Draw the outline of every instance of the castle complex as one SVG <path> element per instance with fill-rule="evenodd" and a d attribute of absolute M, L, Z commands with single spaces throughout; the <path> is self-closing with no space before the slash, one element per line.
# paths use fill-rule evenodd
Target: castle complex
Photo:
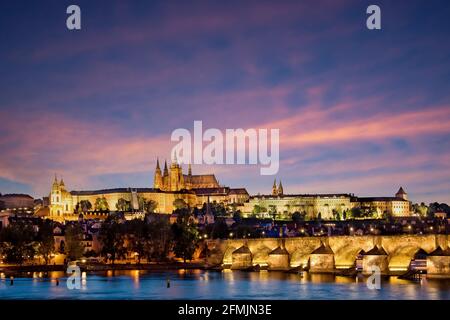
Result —
<path fill-rule="evenodd" d="M 250 197 L 245 188 L 233 188 L 221 186 L 218 182 L 214 174 L 198 175 L 193 175 L 190 164 L 186 175 L 181 166 L 175 158 L 169 167 L 164 163 L 163 172 L 157 159 L 152 188 L 122 188 L 86 191 L 67 191 L 63 180 L 54 179 L 49 197 L 49 217 L 58 220 L 68 220 L 77 218 L 79 212 L 83 212 L 87 216 L 91 215 L 98 216 L 100 212 L 117 211 L 124 211 L 120 204 L 127 203 L 127 211 L 142 212 L 146 203 L 152 201 L 155 207 L 154 212 L 169 214 L 173 212 L 175 199 L 183 199 L 190 207 L 200 207 L 208 201 L 222 203 L 226 205 L 235 204 L 236 209 L 240 210 L 244 217 L 256 216 L 261 217 L 275 217 L 279 219 L 291 219 L 292 214 L 296 212 L 302 213 L 308 218 L 331 219 L 342 216 L 354 208 L 358 208 L 380 218 L 387 214 L 395 216 L 410 216 L 410 205 L 407 194 L 402 188 L 392 197 L 357 197 L 352 194 L 285 194 L 280 180 L 278 186 L 275 180 L 270 195 L 258 195 Z M 105 212 L 100 216 L 106 216 Z"/>
<path fill-rule="evenodd" d="M 193 175 L 190 164 L 187 175 L 183 174 L 182 168 L 175 158 L 168 169 L 166 161 L 162 173 L 158 159 L 157 161 L 152 188 L 121 188 L 85 191 L 67 191 L 63 180 L 58 181 L 56 175 L 49 196 L 49 217 L 56 220 L 69 220 L 77 219 L 79 210 L 88 215 L 103 216 L 95 213 L 103 211 L 117 211 L 119 202 L 124 202 L 128 204 L 130 211 L 142 211 L 145 202 L 152 201 L 156 204 L 155 212 L 170 214 L 175 209 L 173 204 L 176 199 L 183 199 L 190 207 L 200 207 L 208 201 L 229 204 L 241 204 L 249 200 L 249 195 L 245 188 L 232 188 L 219 185 L 215 175 L 211 174 L 201 175 Z"/>
<path fill-rule="evenodd" d="M 344 212 L 348 212 L 353 208 L 358 208 L 366 212 L 370 212 L 376 217 L 381 218 L 385 213 L 394 216 L 410 216 L 411 203 L 408 200 L 407 194 L 401 186 L 394 197 L 357 197 L 352 194 L 284 194 L 282 185 L 280 180 L 278 187 L 274 181 L 271 195 L 259 195 L 250 197 L 249 201 L 244 203 L 241 210 L 245 216 L 251 216 L 255 214 L 261 217 L 275 217 L 285 218 L 290 217 L 294 212 L 304 213 L 306 217 L 313 219 L 320 217 L 324 219 L 331 219 L 343 216 Z M 258 208 L 257 212 L 254 207 Z"/>

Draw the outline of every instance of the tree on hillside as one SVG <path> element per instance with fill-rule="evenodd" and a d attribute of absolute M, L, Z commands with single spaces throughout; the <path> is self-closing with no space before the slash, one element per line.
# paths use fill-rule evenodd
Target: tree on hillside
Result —
<path fill-rule="evenodd" d="M 102 244 L 102 249 L 101 253 L 106 257 L 111 260 L 113 265 L 116 259 L 122 258 L 125 256 L 126 250 L 124 246 L 124 240 L 123 227 L 119 219 L 116 215 L 112 215 L 107 218 L 103 223 L 100 230 L 99 235 L 99 239 Z"/>
<path fill-rule="evenodd" d="M 11 223 L 6 227 L 2 228 L 0 232 L 0 241 L 2 244 L 2 251 L 5 256 L 5 261 L 9 263 L 15 263 L 22 264 L 25 260 L 34 258 L 35 253 L 34 240 L 35 236 L 35 232 L 32 226 L 23 221 L 18 220 Z"/>
<path fill-rule="evenodd" d="M 168 254 L 172 244 L 172 238 L 171 227 L 168 219 L 164 216 L 157 216 L 154 220 L 149 226 L 150 240 L 147 244 L 148 248 L 146 249 L 146 253 L 149 259 L 153 259 L 159 261 L 167 259 Z"/>
<path fill-rule="evenodd" d="M 183 199 L 176 199 L 173 201 L 173 205 L 175 209 L 175 210 L 188 209 L 189 206 L 188 205 Z"/>
<path fill-rule="evenodd" d="M 123 212 L 127 212 L 131 211 L 131 202 L 126 200 L 122 198 L 119 198 L 116 204 L 116 209 L 119 211 Z"/>
<path fill-rule="evenodd" d="M 73 261 L 78 259 L 82 257 L 85 249 L 82 242 L 83 238 L 83 231 L 80 225 L 78 223 L 74 224 L 71 224 L 66 227 L 65 234 L 65 252 L 68 258 Z"/>
<path fill-rule="evenodd" d="M 174 241 L 174 245 L 173 250 L 175 254 L 178 258 L 182 258 L 184 262 L 191 260 L 196 249 L 199 238 L 199 234 L 197 228 L 193 222 L 193 218 L 191 212 L 187 207 L 182 209 L 177 209 L 176 212 L 178 215 L 177 220 L 172 226 L 172 232 Z"/>
<path fill-rule="evenodd" d="M 78 212 L 87 212 L 91 211 L 92 207 L 92 205 L 90 201 L 88 200 L 82 200 L 77 204 L 78 208 Z"/>
<path fill-rule="evenodd" d="M 55 250 L 55 243 L 53 235 L 53 224 L 51 220 L 47 219 L 43 221 L 39 226 L 39 230 L 37 236 L 37 241 L 39 245 L 38 249 L 38 253 L 42 255 L 44 259 L 46 265 L 48 265 L 50 261 L 50 256 Z"/>
<path fill-rule="evenodd" d="M 133 219 L 133 220 L 126 222 L 127 226 L 127 233 L 131 239 L 130 245 L 131 243 L 131 250 L 137 253 L 138 261 L 140 265 L 141 259 L 147 254 L 146 250 L 150 241 L 150 230 L 149 226 L 145 220 L 137 219 Z"/>
<path fill-rule="evenodd" d="M 109 208 L 108 203 L 105 197 L 97 198 L 96 197 L 95 206 L 95 210 L 98 211 L 109 211 Z"/>

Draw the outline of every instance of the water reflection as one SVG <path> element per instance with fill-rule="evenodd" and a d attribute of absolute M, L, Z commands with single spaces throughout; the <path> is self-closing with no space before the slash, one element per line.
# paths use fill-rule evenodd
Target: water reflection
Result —
<path fill-rule="evenodd" d="M 68 290 L 66 285 L 67 275 L 63 272 L 55 272 L 43 273 L 41 278 L 39 272 L 17 276 L 13 287 L 9 285 L 9 280 L 0 281 L 0 299 L 7 299 L 397 299 L 449 299 L 450 282 L 442 280 L 429 280 L 425 279 L 420 282 L 414 282 L 398 279 L 394 277 L 383 278 L 380 290 L 369 290 L 366 285 L 366 277 L 344 277 L 331 274 L 302 274 L 264 271 L 258 272 L 244 272 L 227 270 L 222 272 L 217 272 L 197 270 L 153 271 L 134 270 L 118 271 L 109 270 L 101 272 L 83 272 L 81 278 L 81 290 Z M 169 278 L 170 286 L 166 285 Z"/>

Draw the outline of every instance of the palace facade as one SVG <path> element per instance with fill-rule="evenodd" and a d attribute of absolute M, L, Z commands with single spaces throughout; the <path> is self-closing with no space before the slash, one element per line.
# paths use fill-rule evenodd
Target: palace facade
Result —
<path fill-rule="evenodd" d="M 124 211 L 120 204 L 127 203 L 127 211 L 140 213 L 144 211 L 145 204 L 152 200 L 155 207 L 154 211 L 158 213 L 169 214 L 174 211 L 174 200 L 183 199 L 189 206 L 201 208 L 207 201 L 222 203 L 226 205 L 235 204 L 244 217 L 256 216 L 261 217 L 271 217 L 275 216 L 280 219 L 291 219 L 292 214 L 296 212 L 302 213 L 309 218 L 334 219 L 337 215 L 342 216 L 354 208 L 358 208 L 366 212 L 371 212 L 372 216 L 381 218 L 387 213 L 393 216 L 410 216 L 411 206 L 407 194 L 401 187 L 394 197 L 357 197 L 353 194 L 285 194 L 280 180 L 279 185 L 274 181 L 271 194 L 250 196 L 245 188 L 233 188 L 221 186 L 218 182 L 214 174 L 198 175 L 193 175 L 190 164 L 186 175 L 181 166 L 175 159 L 168 168 L 166 161 L 162 172 L 157 159 L 152 188 L 121 188 L 85 191 L 68 191 L 63 180 L 54 179 L 49 197 L 49 217 L 56 220 L 73 220 L 78 218 L 78 213 L 82 211 L 86 218 L 95 217 L 106 217 L 108 211 Z"/>
<path fill-rule="evenodd" d="M 333 219 L 337 213 L 341 216 L 345 212 L 355 208 L 375 213 L 375 217 L 382 218 L 384 213 L 388 213 L 394 216 L 410 216 L 411 203 L 408 200 L 407 194 L 401 186 L 394 197 L 357 197 L 352 194 L 284 194 L 281 180 L 277 188 L 276 180 L 272 188 L 272 193 L 268 195 L 259 195 L 250 197 L 249 201 L 243 204 L 240 208 L 244 217 L 256 215 L 262 217 L 273 217 L 274 215 L 282 219 L 290 218 L 294 212 L 304 213 L 307 218 L 314 219 L 320 217 L 323 219 Z"/>
<path fill-rule="evenodd" d="M 190 207 L 200 207 L 208 201 L 229 204 L 241 204 L 249 200 L 249 195 L 245 188 L 232 188 L 219 185 L 214 174 L 198 175 L 193 175 L 190 164 L 188 170 L 188 174 L 184 174 L 181 166 L 175 159 L 168 169 L 166 161 L 162 173 L 158 159 L 157 161 L 152 188 L 121 188 L 85 191 L 68 191 L 63 180 L 58 181 L 56 175 L 49 196 L 49 217 L 56 220 L 73 220 L 78 218 L 78 212 L 83 207 L 86 217 L 107 217 L 100 211 L 117 211 L 119 201 L 124 201 L 129 204 L 130 211 L 142 211 L 144 203 L 152 200 L 156 205 L 155 212 L 170 214 L 175 209 L 173 204 L 176 199 L 183 199 Z"/>

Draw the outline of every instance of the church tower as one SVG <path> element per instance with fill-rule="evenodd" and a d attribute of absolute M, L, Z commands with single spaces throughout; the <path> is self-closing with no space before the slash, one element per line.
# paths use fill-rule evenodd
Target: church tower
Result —
<path fill-rule="evenodd" d="M 404 200 L 408 200 L 408 196 L 407 194 L 401 186 L 400 189 L 398 191 L 395 195 L 395 197 L 400 198 Z"/>
<path fill-rule="evenodd" d="M 278 195 L 281 196 L 283 195 L 284 191 L 283 192 L 283 187 L 281 181 L 282 180 L 280 180 L 278 188 Z"/>
<path fill-rule="evenodd" d="M 161 171 L 159 163 L 159 159 L 157 157 L 156 170 L 155 168 L 154 181 L 154 188 L 157 189 L 163 189 L 163 180 Z"/>
<path fill-rule="evenodd" d="M 272 194 L 273 196 L 277 196 L 278 192 L 277 187 L 276 180 L 275 178 L 272 188 Z"/>
<path fill-rule="evenodd" d="M 163 174 L 163 179 L 162 187 L 161 189 L 166 191 L 169 190 L 169 175 L 167 166 L 167 162 L 165 159 Z"/>
<path fill-rule="evenodd" d="M 184 178 L 181 167 L 177 162 L 176 154 L 174 154 L 174 159 L 172 163 L 170 168 L 169 181 L 170 187 L 170 191 L 178 191 L 182 189 L 185 189 Z"/>

